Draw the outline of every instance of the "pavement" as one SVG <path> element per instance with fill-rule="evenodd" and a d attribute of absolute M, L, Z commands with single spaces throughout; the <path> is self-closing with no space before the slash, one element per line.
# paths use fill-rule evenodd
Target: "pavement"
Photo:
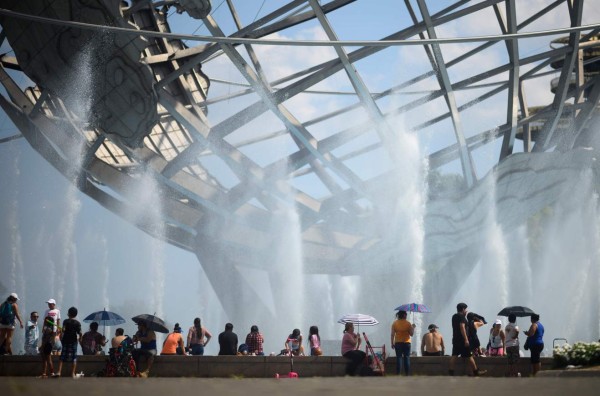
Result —
<path fill-rule="evenodd" d="M 126 395 L 130 396 L 141 395 L 148 396 L 227 395 L 287 395 L 316 395 L 371 396 L 407 394 L 413 395 L 483 395 L 488 396 L 514 394 L 527 395 L 598 395 L 600 387 L 600 375 L 589 377 L 490 378 L 413 376 L 409 377 L 397 376 L 375 377 L 318 377 L 291 379 L 259 378 L 230 378 L 93 378 L 89 377 L 79 378 L 41 379 L 29 377 L 0 377 L 0 388 L 3 396 L 23 395 L 32 396 L 82 396 L 106 395 L 115 396 Z"/>

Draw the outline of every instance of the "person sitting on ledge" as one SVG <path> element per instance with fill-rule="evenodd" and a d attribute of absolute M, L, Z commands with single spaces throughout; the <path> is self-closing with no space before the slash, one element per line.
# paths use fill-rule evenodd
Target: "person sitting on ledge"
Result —
<path fill-rule="evenodd" d="M 259 331 L 258 326 L 255 325 L 251 326 L 251 330 L 248 334 L 246 338 L 246 345 L 248 346 L 248 350 L 249 354 L 253 355 L 260 356 L 264 355 L 263 347 L 264 339 L 263 335 Z"/>
<path fill-rule="evenodd" d="M 294 329 L 292 333 L 287 337 L 285 344 L 285 348 L 288 353 L 292 353 L 295 356 L 304 356 L 304 349 L 302 344 L 303 338 L 301 333 L 299 329 Z"/>
<path fill-rule="evenodd" d="M 140 343 L 140 347 L 133 350 L 133 356 L 136 366 L 139 370 L 140 366 L 140 356 L 147 356 L 147 367 L 145 371 L 139 371 L 138 372 L 139 377 L 147 377 L 151 369 L 155 357 L 157 353 L 156 336 L 154 331 L 149 329 L 145 322 L 138 322 L 138 330 L 133 337 L 133 341 L 135 344 Z"/>
<path fill-rule="evenodd" d="M 174 327 L 174 331 L 172 333 L 168 334 L 163 343 L 163 347 L 160 355 L 183 355 L 185 350 L 183 339 L 181 332 L 181 328 L 177 322 Z"/>
<path fill-rule="evenodd" d="M 220 347 L 218 355 L 237 355 L 238 343 L 238 339 L 237 335 L 233 331 L 233 324 L 227 323 L 225 326 L 225 331 L 219 334 L 218 339 Z"/>
<path fill-rule="evenodd" d="M 341 349 L 342 356 L 350 360 L 346 366 L 346 375 L 352 376 L 356 375 L 357 370 L 361 363 L 365 362 L 366 357 L 366 353 L 360 350 L 361 338 L 359 333 L 354 333 L 354 324 L 346 322 L 342 340 Z"/>
<path fill-rule="evenodd" d="M 424 335 L 422 339 L 421 346 L 421 356 L 443 356 L 445 352 L 444 340 L 441 334 L 437 330 L 438 326 L 434 324 L 430 324 L 428 327 L 429 332 Z"/>
<path fill-rule="evenodd" d="M 96 322 L 92 322 L 90 325 L 90 330 L 83 334 L 81 341 L 81 346 L 83 355 L 103 355 L 102 347 L 106 344 L 106 340 L 105 336 L 101 334 L 97 331 L 99 324 Z"/>

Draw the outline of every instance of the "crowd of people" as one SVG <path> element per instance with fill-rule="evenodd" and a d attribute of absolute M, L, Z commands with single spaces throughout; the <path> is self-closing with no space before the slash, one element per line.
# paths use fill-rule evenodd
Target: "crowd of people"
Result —
<path fill-rule="evenodd" d="M 46 301 L 48 307 L 42 316 L 41 333 L 38 327 L 39 313 L 32 311 L 26 324 L 22 320 L 18 305 L 18 295 L 12 292 L 0 306 L 0 346 L 2 354 L 12 354 L 12 339 L 17 323 L 25 332 L 25 354 L 42 356 L 42 378 L 60 377 L 64 362 L 71 365 L 70 375 L 77 378 L 76 365 L 77 350 L 79 345 L 83 355 L 105 354 L 103 349 L 108 343 L 106 337 L 98 332 L 98 322 L 91 322 L 88 332 L 82 333 L 81 323 L 77 319 L 77 307 L 68 308 L 67 318 L 61 324 L 61 314 L 53 298 Z M 507 326 L 503 328 L 502 319 L 496 319 L 490 329 L 487 347 L 482 347 L 477 331 L 487 323 L 483 316 L 468 311 L 466 303 L 458 303 L 456 313 L 452 317 L 452 350 L 448 374 L 454 375 L 454 368 L 458 357 L 465 359 L 469 368 L 469 375 L 478 376 L 486 372 L 478 369 L 475 358 L 479 356 L 507 357 L 507 376 L 518 376 L 517 366 L 520 356 L 519 328 L 514 314 L 509 314 Z M 162 345 L 161 355 L 204 355 L 204 349 L 212 338 L 212 334 L 203 326 L 200 318 L 196 317 L 185 338 L 178 322 L 166 337 Z M 391 327 L 391 345 L 396 355 L 396 374 L 410 375 L 411 338 L 414 334 L 416 325 L 407 321 L 407 311 L 398 311 Z M 218 355 L 264 355 L 264 337 L 256 325 L 252 325 L 244 343 L 239 344 L 237 335 L 233 330 L 233 324 L 227 323 L 223 331 L 218 336 L 219 350 Z M 136 347 L 133 351 L 133 358 L 141 376 L 148 376 L 158 350 L 155 332 L 145 321 L 138 321 L 138 329 L 131 340 Z M 366 353 L 361 350 L 361 338 L 359 333 L 354 331 L 354 323 L 345 323 L 341 344 L 341 355 L 348 359 L 346 370 L 347 375 L 355 375 L 366 360 Z M 531 326 L 524 333 L 527 337 L 523 348 L 531 352 L 532 376 L 540 370 L 540 355 L 544 346 L 543 341 L 544 329 L 537 314 L 531 314 Z M 421 342 L 421 356 L 444 356 L 446 352 L 444 341 L 437 325 L 431 323 Z M 294 329 L 286 339 L 280 355 L 305 356 L 303 336 L 299 329 Z M 318 326 L 310 326 L 308 344 L 311 356 L 319 356 L 323 354 Z M 118 348 L 128 338 L 119 327 L 110 341 L 110 348 Z M 59 366 L 55 372 L 52 360 L 52 354 L 60 354 Z M 146 368 L 141 371 L 141 356 L 145 358 Z"/>
<path fill-rule="evenodd" d="M 456 360 L 460 357 L 466 360 L 469 370 L 469 375 L 478 376 L 487 372 L 478 368 L 475 358 L 481 356 L 500 357 L 507 356 L 507 368 L 506 375 L 515 377 L 520 375 L 517 370 L 517 366 L 520 356 L 519 328 L 516 324 L 516 315 L 512 313 L 508 315 L 508 323 L 504 329 L 502 319 L 496 319 L 490 329 L 487 346 L 482 347 L 478 334 L 478 329 L 487 324 L 485 317 L 469 311 L 466 303 L 458 303 L 457 311 L 452 317 L 452 349 L 448 375 L 454 376 Z M 415 325 L 407 321 L 407 311 L 398 311 L 397 318 L 393 323 L 391 329 L 391 343 L 396 355 L 396 374 L 400 374 L 402 366 L 406 375 L 410 375 L 411 338 L 414 333 Z M 530 350 L 531 374 L 535 376 L 541 367 L 540 358 L 544 345 L 543 341 L 544 329 L 538 314 L 532 314 L 530 327 L 524 333 L 527 337 L 524 348 Z M 421 341 L 421 356 L 445 356 L 445 346 L 443 337 L 438 331 L 438 325 L 430 324 Z"/>

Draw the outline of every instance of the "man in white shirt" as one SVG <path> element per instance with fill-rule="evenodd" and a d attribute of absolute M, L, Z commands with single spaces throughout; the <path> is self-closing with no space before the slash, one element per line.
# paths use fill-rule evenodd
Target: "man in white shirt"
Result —
<path fill-rule="evenodd" d="M 39 315 L 36 311 L 32 311 L 30 315 L 30 320 L 28 320 L 25 332 L 25 355 L 39 355 L 38 347 L 39 341 L 39 336 L 38 321 Z"/>

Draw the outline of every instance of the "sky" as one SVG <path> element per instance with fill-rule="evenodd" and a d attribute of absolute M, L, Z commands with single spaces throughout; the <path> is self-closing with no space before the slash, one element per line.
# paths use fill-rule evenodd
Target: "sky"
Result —
<path fill-rule="evenodd" d="M 43 311 L 47 298 L 55 298 L 64 315 L 70 306 L 78 306 L 81 320 L 88 314 L 106 308 L 121 314 L 128 319 L 135 314 L 160 312 L 170 326 L 177 322 L 185 329 L 191 325 L 195 316 L 200 316 L 205 326 L 215 335 L 222 331 L 226 321 L 233 321 L 237 334 L 244 337 L 253 323 L 235 323 L 234 318 L 227 318 L 204 272 L 195 255 L 152 238 L 79 192 L 21 138 L 0 144 L 0 266 L 4 275 L 0 279 L 0 295 L 16 291 L 22 298 L 19 303 L 23 316 L 34 310 Z M 340 40 L 363 40 L 378 39 L 392 32 L 397 18 L 408 18 L 405 11 L 398 17 L 396 0 L 379 0 L 376 20 L 364 17 L 373 11 L 374 1 L 358 1 L 358 6 L 330 16 Z M 384 58 L 361 61 L 356 65 L 373 93 L 390 85 L 389 78 L 403 82 L 414 71 L 426 67 L 427 59 L 414 47 L 395 48 Z M 317 61 L 331 57 L 332 48 L 285 48 L 265 46 L 256 48 L 260 58 L 269 60 L 265 65 L 265 71 L 272 80 Z M 315 95 L 301 95 L 291 103 L 300 119 L 308 119 L 343 103 L 343 98 L 333 99 Z M 438 33 L 439 37 L 497 34 L 484 19 L 469 19 L 468 23 L 443 26 Z M 283 1 L 237 1 L 243 23 L 247 24 L 279 6 Z M 455 139 L 444 124 L 419 137 L 424 152 L 444 147 Z M 491 104 L 468 112 L 465 118 L 465 133 L 503 112 Z M 242 82 L 240 75 L 218 59 L 203 69 L 211 78 Z M 207 34 L 200 23 L 181 16 L 173 15 L 172 30 L 180 33 Z M 300 27 L 273 38 L 293 39 L 321 39 L 325 37 L 321 29 Z M 552 98 L 547 87 L 551 77 L 529 83 L 537 94 L 528 98 L 532 104 L 546 104 Z M 496 163 L 497 146 L 475 153 L 477 163 L 482 164 L 480 177 Z M 432 103 L 404 120 L 407 128 L 440 111 L 440 103 Z M 527 31 L 567 26 L 561 14 L 553 14 L 542 24 L 529 27 Z M 227 34 L 233 29 L 221 16 L 228 12 L 224 1 L 213 1 L 213 13 Z M 549 2 L 540 0 L 518 2 L 520 15 L 529 15 Z M 16 134 L 17 130 L 4 113 L 0 110 L 0 139 Z M 343 75 L 314 88 L 329 90 L 346 90 L 348 85 Z M 600 20 L 599 5 L 587 1 L 583 24 Z M 276 160 L 263 151 L 249 147 L 245 152 L 261 165 Z M 214 106 L 210 116 L 213 124 L 230 112 L 231 102 Z M 451 59 L 471 45 L 463 44 L 444 47 L 444 56 Z M 270 350 L 276 350 L 286 334 L 267 334 Z M 213 83 L 210 94 L 216 97 L 233 89 L 230 85 Z M 534 52 L 548 45 L 542 39 L 521 50 Z M 478 61 L 486 63 L 503 54 L 484 53 Z M 419 90 L 431 89 L 434 82 L 427 80 L 412 89 Z M 206 355 L 218 354 L 217 343 L 213 341 L 206 349 Z M 129 319 L 123 326 L 130 335 L 136 330 Z M 472 71 L 458 69 L 450 71 L 457 78 Z M 458 101 L 469 101 L 469 92 L 457 94 Z M 440 9 L 449 2 L 437 0 L 431 8 Z M 315 197 L 324 193 L 316 187 L 311 187 L 309 179 L 307 188 L 313 188 Z M 15 338 L 15 349 L 19 350 L 23 339 Z M 157 308 L 156 294 L 164 297 Z M 243 139 L 242 131 L 230 139 Z M 365 173 L 377 172 L 365 166 Z M 4 53 L 8 48 L 4 43 L 0 52 Z M 494 103 L 501 103 L 506 99 L 499 97 Z"/>

